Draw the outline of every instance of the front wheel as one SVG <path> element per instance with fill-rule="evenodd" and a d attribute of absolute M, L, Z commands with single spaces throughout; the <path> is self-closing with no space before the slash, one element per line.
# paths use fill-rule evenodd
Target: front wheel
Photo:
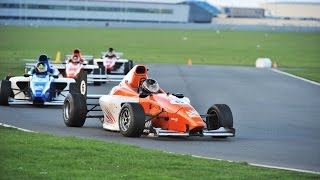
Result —
<path fill-rule="evenodd" d="M 87 76 L 86 72 L 82 72 L 84 73 L 79 73 L 75 79 L 76 82 L 74 83 L 70 83 L 70 93 L 80 93 L 86 97 L 87 93 Z"/>
<path fill-rule="evenodd" d="M 232 128 L 233 126 L 233 116 L 231 110 L 228 105 L 224 104 L 215 104 L 210 107 L 207 112 L 208 117 L 206 117 L 206 122 L 208 130 L 215 130 L 220 128 L 221 127 Z"/>
<path fill-rule="evenodd" d="M 124 74 L 127 74 L 133 67 L 133 61 L 132 60 L 128 60 L 128 62 L 125 62 L 124 65 Z"/>
<path fill-rule="evenodd" d="M 125 136 L 130 137 L 139 137 L 142 135 L 145 125 L 145 113 L 143 108 L 140 104 L 136 103 L 125 103 L 122 107 L 119 117 L 119 125 L 120 133 Z"/>
<path fill-rule="evenodd" d="M 64 101 L 63 110 L 63 116 L 66 126 L 71 127 L 82 127 L 84 124 L 86 119 L 87 111 L 87 106 L 85 96 L 79 93 L 74 93 L 76 94 L 69 93 L 65 99 Z"/>
<path fill-rule="evenodd" d="M 8 106 L 9 104 L 9 98 L 12 93 L 11 88 L 11 82 L 8 80 L 2 80 L 0 86 L 0 105 Z"/>
<path fill-rule="evenodd" d="M 93 74 L 96 75 L 101 75 L 101 73 L 102 75 L 101 70 L 105 68 L 103 66 L 102 69 L 99 65 L 99 68 L 93 70 Z M 101 82 L 97 81 L 95 81 L 93 82 L 94 86 L 100 86 L 101 84 Z M 101 79 L 99 78 L 93 78 L 96 79 Z"/>

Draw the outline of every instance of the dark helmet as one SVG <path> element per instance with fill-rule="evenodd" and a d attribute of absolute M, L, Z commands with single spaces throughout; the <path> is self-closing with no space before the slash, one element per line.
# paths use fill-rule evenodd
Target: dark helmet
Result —
<path fill-rule="evenodd" d="M 38 73 L 43 73 L 47 72 L 48 68 L 47 70 L 47 65 L 45 63 L 41 62 L 40 62 L 36 64 L 35 68 L 35 72 Z"/>
<path fill-rule="evenodd" d="M 109 48 L 109 52 L 113 52 L 115 50 L 113 48 Z"/>
<path fill-rule="evenodd" d="M 148 78 L 150 79 L 146 79 L 142 84 L 142 87 L 141 88 L 142 92 L 149 93 L 156 93 L 158 92 L 160 88 L 159 85 L 156 80 L 152 79 Z"/>
<path fill-rule="evenodd" d="M 72 52 L 75 54 L 80 54 L 80 50 L 78 49 L 76 49 Z"/>
<path fill-rule="evenodd" d="M 77 56 L 81 57 L 81 54 L 80 49 L 75 49 L 73 52 L 74 57 L 75 56 Z"/>
<path fill-rule="evenodd" d="M 48 60 L 48 56 L 44 54 L 41 54 L 39 57 L 38 62 L 47 62 Z"/>

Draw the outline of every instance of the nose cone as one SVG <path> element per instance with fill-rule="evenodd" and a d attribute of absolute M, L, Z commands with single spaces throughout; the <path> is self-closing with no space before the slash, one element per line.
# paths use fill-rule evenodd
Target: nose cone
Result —
<path fill-rule="evenodd" d="M 157 95 L 153 95 L 153 97 L 160 106 L 164 108 L 165 112 L 167 112 L 169 116 L 168 125 L 168 129 L 181 132 L 192 131 L 194 132 L 202 130 L 205 126 L 205 124 L 200 116 L 196 110 L 187 102 L 182 99 L 176 97 L 171 95 L 163 94 L 159 94 Z"/>
<path fill-rule="evenodd" d="M 178 115 L 182 117 L 181 123 L 188 125 L 190 131 L 198 130 L 202 130 L 205 126 L 205 124 L 198 112 L 190 105 L 189 107 L 185 107 L 181 109 L 177 112 L 177 116 Z"/>

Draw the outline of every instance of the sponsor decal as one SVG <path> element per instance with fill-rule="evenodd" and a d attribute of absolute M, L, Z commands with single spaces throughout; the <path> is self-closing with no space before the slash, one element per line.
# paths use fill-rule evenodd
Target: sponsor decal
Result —
<path fill-rule="evenodd" d="M 177 122 L 178 120 L 178 118 L 171 118 L 170 120 Z"/>
<path fill-rule="evenodd" d="M 104 108 L 105 121 L 110 124 L 112 124 L 116 123 L 116 122 L 112 114 L 108 108 L 104 107 L 103 110 Z"/>
<path fill-rule="evenodd" d="M 47 82 L 47 79 L 45 78 L 35 78 L 32 80 L 34 83 L 41 82 Z"/>
<path fill-rule="evenodd" d="M 34 90 L 38 91 L 42 91 L 44 88 L 44 86 L 42 85 L 35 85 L 34 88 Z"/>
<path fill-rule="evenodd" d="M 173 104 L 188 104 L 186 102 L 178 99 L 173 99 L 175 100 L 171 100 L 170 103 Z"/>
<path fill-rule="evenodd" d="M 189 110 L 185 112 L 189 115 L 188 116 L 192 118 L 193 117 L 199 117 L 200 115 L 196 112 L 198 111 L 193 110 Z"/>

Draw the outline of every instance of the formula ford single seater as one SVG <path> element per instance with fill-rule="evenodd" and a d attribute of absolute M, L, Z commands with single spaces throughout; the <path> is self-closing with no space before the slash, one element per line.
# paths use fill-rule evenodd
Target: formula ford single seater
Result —
<path fill-rule="evenodd" d="M 57 74 L 52 74 L 55 70 L 48 67 L 46 62 L 40 61 L 31 69 L 29 73 L 22 76 L 11 77 L 11 76 L 6 77 L 6 79 L 1 81 L 0 88 L 0 105 L 19 104 L 49 105 L 63 105 L 64 100 L 66 96 L 69 92 L 74 93 L 80 93 L 86 96 L 86 74 L 79 75 L 76 79 L 70 78 L 59 78 Z"/>
<path fill-rule="evenodd" d="M 163 91 L 159 86 L 156 80 L 152 79 L 148 79 L 147 68 L 143 65 L 136 65 L 124 78 L 119 85 L 112 88 L 108 95 L 89 95 L 86 97 L 80 94 L 69 93 L 65 100 L 63 108 L 63 116 L 65 124 L 72 127 L 80 127 L 84 125 L 86 118 L 100 118 L 103 124 L 103 128 L 112 131 L 119 131 L 122 135 L 130 137 L 138 137 L 142 135 L 151 133 L 156 136 L 200 136 L 223 137 L 230 137 L 235 136 L 235 130 L 233 127 L 233 117 L 230 108 L 224 104 L 216 104 L 211 106 L 208 110 L 206 115 L 200 116 L 196 110 L 190 104 L 189 99 L 181 94 L 170 94 Z M 99 99 L 99 103 L 87 103 L 93 99 Z M 93 115 L 94 111 L 103 112 L 103 115 Z"/>
<path fill-rule="evenodd" d="M 87 82 L 93 82 L 95 86 L 96 85 L 101 85 L 101 82 L 120 81 L 123 77 L 124 76 L 120 77 L 112 75 L 101 74 L 100 69 L 97 65 L 93 65 L 87 64 L 86 60 L 83 62 L 79 60 L 82 59 L 78 56 L 72 56 L 71 58 L 67 58 L 64 63 L 50 63 L 49 58 L 47 58 L 46 63 L 50 68 L 55 69 L 59 72 L 59 76 L 62 77 L 72 78 L 77 79 L 78 75 L 86 73 L 87 75 Z M 25 71 L 29 71 L 34 67 L 34 63 L 29 63 L 31 62 L 35 62 L 40 61 L 40 57 L 39 60 L 29 59 L 27 59 L 28 63 L 25 64 Z"/>
<path fill-rule="evenodd" d="M 99 66 L 99 69 L 96 69 L 93 71 L 93 75 L 90 75 L 87 77 L 94 80 L 94 85 L 100 85 L 102 81 L 103 82 L 110 81 L 118 81 L 120 82 L 123 78 L 133 67 L 133 61 L 131 60 L 120 58 L 124 54 L 121 52 L 115 52 L 114 53 L 113 48 L 109 48 L 109 52 L 102 52 L 102 57 L 99 59 L 95 59 L 93 60 L 93 64 Z"/>
<path fill-rule="evenodd" d="M 114 53 L 113 48 L 109 48 L 109 51 L 107 52 L 102 52 L 102 56 L 101 59 L 94 59 L 93 61 L 94 65 L 98 65 L 99 67 L 104 68 L 104 71 L 108 74 L 121 74 L 126 75 L 133 67 L 133 61 L 131 60 L 121 58 L 121 56 L 124 54 L 120 52 L 115 52 Z"/>

